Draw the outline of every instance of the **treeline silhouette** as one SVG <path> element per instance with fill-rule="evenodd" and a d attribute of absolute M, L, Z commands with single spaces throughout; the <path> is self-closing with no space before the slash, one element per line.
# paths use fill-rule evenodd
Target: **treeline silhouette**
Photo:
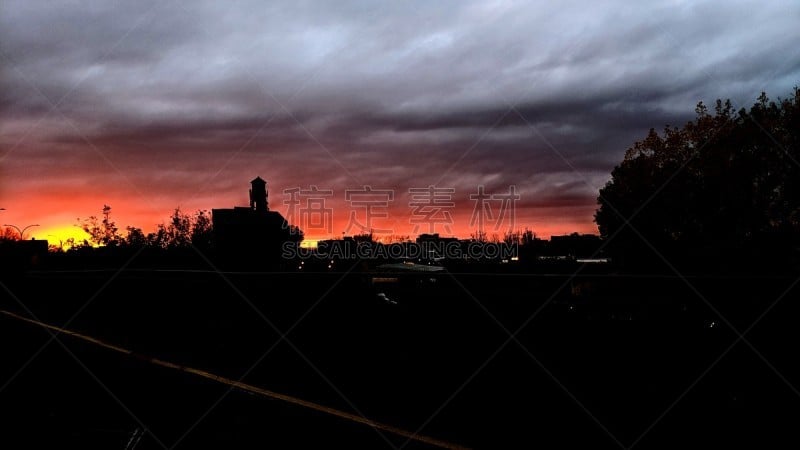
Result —
<path fill-rule="evenodd" d="M 89 238 L 81 242 L 77 242 L 73 239 L 67 242 L 69 248 L 74 249 L 100 247 L 130 247 L 134 248 L 149 247 L 160 249 L 172 249 L 193 246 L 203 249 L 211 248 L 213 241 L 212 219 L 208 210 L 198 210 L 191 215 L 183 212 L 179 208 L 175 208 L 167 223 L 161 223 L 157 225 L 156 231 L 145 234 L 140 227 L 126 226 L 126 234 L 122 234 L 114 221 L 110 217 L 112 208 L 108 205 L 104 205 L 102 211 L 102 217 L 92 216 L 86 219 L 80 220 L 80 228 L 88 234 Z"/>
<path fill-rule="evenodd" d="M 422 234 L 413 238 L 409 236 L 391 236 L 379 240 L 371 233 L 320 241 L 322 248 L 297 250 L 304 236 L 298 227 L 289 224 L 286 229 L 265 229 L 264 233 L 279 241 L 277 246 L 262 246 L 256 238 L 232 244 L 221 241 L 208 210 L 198 210 L 190 214 L 176 207 L 167 221 L 157 225 L 154 231 L 146 233 L 139 227 L 127 226 L 123 229 L 112 219 L 112 207 L 104 204 L 100 215 L 79 219 L 77 224 L 88 236 L 82 240 L 71 239 L 61 243 L 50 243 L 48 255 L 41 254 L 42 246 L 37 247 L 35 261 L 27 249 L 8 261 L 7 266 L 18 270 L 30 268 L 77 269 L 111 269 L 124 266 L 148 268 L 304 271 L 349 271 L 354 264 L 362 270 L 372 270 L 381 264 L 404 262 L 443 265 L 458 271 L 574 271 L 579 259 L 602 254 L 597 251 L 602 244 L 599 236 L 578 233 L 541 239 L 531 229 L 507 230 L 502 234 L 472 233 L 469 238 L 441 237 L 437 234 Z"/>
<path fill-rule="evenodd" d="M 44 244 L 44 241 L 19 241 L 17 236 L 5 240 L 0 235 L 0 267 L 12 272 L 34 268 L 69 269 L 111 269 L 126 266 L 134 267 L 195 268 L 209 269 L 218 259 L 215 247 L 211 214 L 209 210 L 198 210 L 192 213 L 185 213 L 179 208 L 175 208 L 167 221 L 157 225 L 155 231 L 146 233 L 139 227 L 127 226 L 122 231 L 113 219 L 111 206 L 103 205 L 101 215 L 80 219 L 76 225 L 89 235 L 84 239 L 70 238 L 62 242 L 49 242 L 49 248 L 29 244 Z"/>
<path fill-rule="evenodd" d="M 781 270 L 797 266 L 800 234 L 800 90 L 796 87 L 789 98 L 772 101 L 763 92 L 749 110 L 742 108 L 736 111 L 730 100 L 717 100 L 712 112 L 701 101 L 696 108 L 696 118 L 679 128 L 667 125 L 661 134 L 652 128 L 645 138 L 628 149 L 622 162 L 613 169 L 611 180 L 600 190 L 595 220 L 609 253 L 616 263 L 628 268 L 666 269 L 670 265 L 704 271 Z"/>

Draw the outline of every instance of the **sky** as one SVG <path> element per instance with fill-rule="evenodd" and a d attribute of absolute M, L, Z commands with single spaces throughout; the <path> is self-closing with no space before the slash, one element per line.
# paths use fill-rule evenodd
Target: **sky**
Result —
<path fill-rule="evenodd" d="M 800 80 L 800 3 L 793 1 L 568 1 L 338 2 L 278 1 L 52 1 L 4 0 L 0 5 L 0 209 L 1 222 L 30 228 L 24 236 L 57 241 L 75 233 L 80 219 L 100 214 L 104 205 L 112 206 L 111 217 L 120 227 L 135 226 L 150 232 L 177 208 L 184 212 L 248 205 L 249 181 L 258 176 L 268 181 L 270 208 L 282 213 L 314 240 L 373 229 L 388 237 L 430 232 L 467 237 L 479 227 L 490 234 L 528 227 L 541 237 L 574 232 L 598 233 L 593 219 L 598 191 L 628 148 L 651 128 L 682 125 L 693 118 L 696 102 L 730 99 L 736 107 L 749 107 L 763 90 L 772 98 L 787 97 Z M 306 194 L 313 186 L 329 195 Z"/>

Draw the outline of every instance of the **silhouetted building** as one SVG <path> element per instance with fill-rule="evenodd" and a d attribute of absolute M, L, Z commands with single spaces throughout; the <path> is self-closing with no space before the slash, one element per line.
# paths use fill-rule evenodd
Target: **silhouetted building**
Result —
<path fill-rule="evenodd" d="M 22 241 L 0 240 L 0 270 L 4 273 L 11 273 L 23 270 L 39 267 L 45 262 L 48 252 L 48 241 L 32 239 Z"/>
<path fill-rule="evenodd" d="M 553 255 L 580 257 L 598 256 L 597 253 L 603 243 L 599 236 L 591 234 L 585 234 L 573 233 L 568 235 L 551 236 L 549 247 L 549 253 Z"/>
<path fill-rule="evenodd" d="M 437 233 L 431 234 L 420 234 L 415 241 L 420 250 L 420 257 L 417 262 L 433 262 L 442 260 L 449 256 L 452 257 L 453 251 L 448 251 L 447 245 L 460 247 L 459 240 L 454 237 L 442 237 Z"/>
<path fill-rule="evenodd" d="M 229 209 L 212 209 L 212 217 L 215 245 L 222 256 L 233 258 L 242 263 L 254 263 L 264 261 L 277 261 L 280 257 L 283 243 L 290 240 L 297 240 L 297 236 L 292 234 L 292 229 L 282 215 L 276 211 L 269 211 L 268 202 L 267 182 L 259 177 L 251 181 L 251 188 L 249 192 L 250 202 L 250 207 L 236 207 Z"/>
<path fill-rule="evenodd" d="M 251 181 L 251 188 L 249 192 L 250 196 L 250 208 L 257 211 L 269 211 L 268 206 L 268 201 L 267 182 L 259 177 Z"/>

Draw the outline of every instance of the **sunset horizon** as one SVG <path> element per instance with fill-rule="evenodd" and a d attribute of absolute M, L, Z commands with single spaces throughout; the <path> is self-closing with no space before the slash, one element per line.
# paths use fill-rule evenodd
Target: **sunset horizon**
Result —
<path fill-rule="evenodd" d="M 15 220 L 14 202 L 5 202 L 13 207 L 3 210 L 3 223 L 20 227 L 35 225 L 24 230 L 26 239 L 46 240 L 56 245 L 72 237 L 77 244 L 90 237 L 81 227 L 83 221 L 91 216 L 102 217 L 102 209 L 105 204 L 111 207 L 109 218 L 116 224 L 122 237 L 127 234 L 127 226 L 141 229 L 145 234 L 155 232 L 159 224 L 168 224 L 170 217 L 176 209 L 187 215 L 219 208 L 243 207 L 247 205 L 247 188 L 249 184 L 244 182 L 242 190 L 244 194 L 225 203 L 203 206 L 195 202 L 196 207 L 191 209 L 178 205 L 166 211 L 136 214 L 126 210 L 124 201 L 121 207 L 112 202 L 100 202 L 98 206 L 79 214 L 66 211 L 56 216 L 42 209 L 26 213 L 25 220 Z M 415 211 L 413 206 L 403 205 L 411 194 L 398 192 L 394 204 L 387 207 L 375 208 L 377 212 L 387 217 L 373 220 L 372 233 L 377 241 L 386 242 L 399 239 L 413 239 L 422 234 L 437 234 L 441 236 L 468 239 L 475 236 L 478 230 L 477 223 L 470 225 L 476 210 L 476 201 L 467 198 L 471 193 L 462 194 L 466 198 L 458 199 L 457 193 L 453 193 L 453 206 L 446 207 L 437 206 L 437 221 L 429 223 L 413 223 Z M 303 214 L 302 204 L 293 208 L 288 204 L 290 196 L 270 194 L 270 209 L 281 213 L 291 224 L 299 227 L 304 232 L 304 240 L 309 242 L 370 233 L 370 228 L 360 226 L 361 222 L 349 224 L 349 212 L 355 212 L 359 217 L 364 214 L 364 210 L 350 206 L 342 199 L 328 199 L 324 205 L 331 213 L 330 222 L 324 224 L 318 216 L 313 223 Z M 552 235 L 581 234 L 597 234 L 597 225 L 590 219 L 595 208 L 591 207 L 588 223 L 565 223 L 554 213 L 555 220 L 531 216 L 530 212 L 515 207 L 513 216 L 483 227 L 487 238 L 501 238 L 508 232 L 532 231 L 538 238 L 547 239 Z M 570 206 L 556 206 L 548 207 L 551 213 Z M 58 207 L 67 210 L 69 203 L 65 202 Z M 450 213 L 450 220 L 444 220 L 444 212 Z M 541 214 L 542 209 L 537 209 L 534 213 Z M 343 189 L 339 197 L 345 197 Z M 73 217 L 67 220 L 61 218 Z"/>
<path fill-rule="evenodd" d="M 751 105 L 762 91 L 772 96 L 786 95 L 797 81 L 798 67 L 791 60 L 798 32 L 778 32 L 790 18 L 779 5 L 761 6 L 755 16 L 774 24 L 766 29 L 732 27 L 727 24 L 754 20 L 746 8 L 726 8 L 720 16 L 714 4 L 669 2 L 632 7 L 623 2 L 624 21 L 611 6 L 498 4 L 406 5 L 342 8 L 286 4 L 279 8 L 246 3 L 224 6 L 138 2 L 114 8 L 87 1 L 81 9 L 64 4 L 42 9 L 11 1 L 0 16 L 3 99 L 0 105 L 1 222 L 21 227 L 38 223 L 25 236 L 48 240 L 82 237 L 75 225 L 109 205 L 122 234 L 129 225 L 150 233 L 178 207 L 185 213 L 246 204 L 249 179 L 259 175 L 270 183 L 270 208 L 288 216 L 285 190 L 318 188 L 331 191 L 332 224 L 319 231 L 286 217 L 312 240 L 351 234 L 345 191 L 367 186 L 396 192 L 377 228 L 409 236 L 427 212 L 418 208 L 415 223 L 409 191 L 432 186 L 452 193 L 451 222 L 438 217 L 435 232 L 469 238 L 474 205 L 469 196 L 482 185 L 489 194 L 516 188 L 514 229 L 530 229 L 543 238 L 574 232 L 596 234 L 597 194 L 632 143 L 645 137 L 649 129 L 687 124 L 697 103 L 731 98 L 737 107 Z M 750 45 L 762 48 L 744 68 L 737 49 Z M 715 39 L 687 41 L 687 37 L 704 35 Z M 509 229 L 506 223 L 489 234 Z"/>
<path fill-rule="evenodd" d="M 0 10 L 0 379 L 1 448 L 158 449 L 230 448 L 467 449 L 568 448 L 642 450 L 668 448 L 800 448 L 800 372 L 796 368 L 800 327 L 800 0 L 709 0 L 591 1 L 445 0 L 439 1 L 187 0 L 3 0 Z"/>

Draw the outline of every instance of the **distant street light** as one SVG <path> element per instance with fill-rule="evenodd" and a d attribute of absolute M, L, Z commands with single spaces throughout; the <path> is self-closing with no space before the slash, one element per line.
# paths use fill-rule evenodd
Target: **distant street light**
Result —
<path fill-rule="evenodd" d="M 15 225 L 9 224 L 3 224 L 3 226 L 10 227 L 14 228 L 15 229 L 19 232 L 21 241 L 24 240 L 24 232 L 28 229 L 32 227 L 36 227 L 41 225 L 35 224 L 29 225 L 21 229 Z"/>

